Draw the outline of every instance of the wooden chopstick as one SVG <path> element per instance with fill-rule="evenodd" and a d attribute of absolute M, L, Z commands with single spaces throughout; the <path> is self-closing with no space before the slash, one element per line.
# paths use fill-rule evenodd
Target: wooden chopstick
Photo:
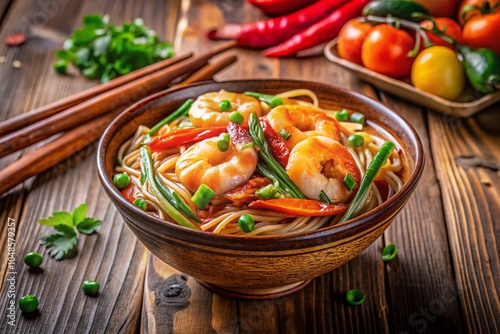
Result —
<path fill-rule="evenodd" d="M 141 99 L 149 95 L 164 89 L 175 79 L 185 74 L 196 70 L 205 65 L 210 58 L 235 46 L 235 42 L 231 41 L 205 53 L 195 57 L 187 59 L 174 65 L 127 83 L 112 90 L 90 99 L 29 126 L 0 138 L 0 158 L 47 138 L 60 132 L 68 130 L 108 112 L 111 112 L 119 106 L 126 104 L 131 105 Z"/>
<path fill-rule="evenodd" d="M 132 72 L 123 76 L 118 77 L 108 82 L 96 86 L 56 101 L 41 107 L 0 122 L 0 136 L 4 135 L 32 124 L 56 114 L 62 110 L 67 109 L 84 101 L 132 81 L 175 64 L 193 56 L 193 52 L 190 52 L 167 59 Z"/>
<path fill-rule="evenodd" d="M 47 144 L 29 153 L 0 171 L 0 194 L 1 194 L 31 177 L 40 174 L 56 164 L 67 158 L 99 138 L 106 127 L 111 121 L 121 110 L 106 114 L 69 131 Z M 238 60 L 236 56 L 226 56 L 210 63 L 179 84 L 182 85 L 211 79 L 214 75 Z"/>

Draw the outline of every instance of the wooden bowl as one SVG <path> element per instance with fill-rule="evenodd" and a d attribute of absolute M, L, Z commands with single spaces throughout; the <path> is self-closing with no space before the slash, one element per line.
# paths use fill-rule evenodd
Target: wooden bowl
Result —
<path fill-rule="evenodd" d="M 328 272 L 350 261 L 379 237 L 390 224 L 409 198 L 416 186 L 424 166 L 423 148 L 417 134 L 408 122 L 396 112 L 383 104 L 363 95 L 344 89 L 324 84 L 300 81 L 278 80 L 248 80 L 213 83 L 203 83 L 161 92 L 139 102 L 122 113 L 111 123 L 100 140 L 97 160 L 99 177 L 107 194 L 134 233 L 153 254 L 172 267 L 193 277 L 205 285 L 228 295 L 253 298 L 272 297 L 292 292 L 303 286 L 304 282 Z M 405 165 L 404 186 L 397 194 L 377 208 L 345 223 L 311 232 L 292 235 L 252 237 L 222 235 L 192 230 L 148 215 L 127 201 L 112 183 L 117 152 L 120 145 L 132 136 L 138 126 L 142 124 L 152 126 L 178 107 L 186 100 L 211 91 L 218 91 L 223 88 L 232 91 L 256 91 L 274 94 L 287 90 L 302 88 L 310 89 L 317 94 L 323 107 L 352 109 L 365 114 L 368 124 L 379 130 L 388 139 L 392 140 L 405 154 Z"/>

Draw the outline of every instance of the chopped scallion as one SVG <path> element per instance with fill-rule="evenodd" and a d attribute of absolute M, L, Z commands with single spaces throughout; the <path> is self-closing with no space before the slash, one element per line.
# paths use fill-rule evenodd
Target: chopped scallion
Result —
<path fill-rule="evenodd" d="M 362 113 L 356 112 L 352 114 L 351 113 L 350 120 L 351 122 L 363 124 L 365 123 L 365 117 Z"/>
<path fill-rule="evenodd" d="M 348 173 L 344 176 L 343 183 L 347 190 L 350 191 L 356 186 L 356 182 L 352 176 Z"/>
<path fill-rule="evenodd" d="M 360 290 L 353 289 L 353 290 L 348 291 L 346 295 L 346 300 L 348 304 L 355 306 L 361 305 L 365 300 L 365 294 Z"/>
<path fill-rule="evenodd" d="M 260 198 L 265 200 L 273 198 L 277 194 L 277 190 L 275 186 L 272 184 L 270 184 L 266 186 L 257 190 L 255 193 Z"/>
<path fill-rule="evenodd" d="M 383 261 L 388 261 L 392 260 L 396 257 L 397 253 L 397 248 L 395 244 L 394 243 L 390 243 L 383 249 L 382 253 L 382 257 Z"/>
<path fill-rule="evenodd" d="M 277 96 L 266 94 L 255 92 L 247 91 L 242 94 L 254 97 L 267 104 L 272 108 L 274 108 L 279 105 L 283 104 L 283 99 Z"/>
<path fill-rule="evenodd" d="M 327 204 L 332 204 L 331 200 L 329 198 L 323 190 L 321 190 L 319 196 L 319 200 Z"/>
<path fill-rule="evenodd" d="M 143 143 L 147 143 L 156 132 L 163 126 L 167 124 L 169 124 L 180 117 L 187 115 L 191 106 L 193 102 L 193 100 L 192 99 L 188 99 L 176 110 L 169 115 L 150 129 L 148 133 L 144 136 Z"/>
<path fill-rule="evenodd" d="M 278 133 L 284 140 L 288 140 L 291 136 L 291 133 L 286 130 L 287 129 L 281 128 Z"/>
<path fill-rule="evenodd" d="M 211 188 L 204 184 L 201 184 L 200 186 L 191 199 L 200 209 L 204 209 L 210 201 L 215 195 L 214 191 Z"/>

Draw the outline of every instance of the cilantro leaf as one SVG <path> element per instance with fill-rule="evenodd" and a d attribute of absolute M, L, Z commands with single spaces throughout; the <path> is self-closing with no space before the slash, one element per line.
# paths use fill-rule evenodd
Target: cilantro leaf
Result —
<path fill-rule="evenodd" d="M 53 257 L 57 260 L 61 260 L 65 257 L 68 257 L 72 255 L 76 255 L 78 240 L 74 228 L 66 225 L 59 225 L 54 227 L 57 232 L 50 235 L 44 235 L 41 237 L 42 243 L 49 251 L 49 255 Z"/>
<path fill-rule="evenodd" d="M 86 203 L 83 203 L 73 210 L 73 225 L 77 225 L 84 220 L 87 213 L 87 207 Z"/>
<path fill-rule="evenodd" d="M 87 234 L 91 234 L 96 231 L 97 228 L 101 225 L 101 221 L 100 220 L 96 220 L 92 218 L 85 218 L 85 219 L 76 225 L 77 229 L 80 233 Z"/>
<path fill-rule="evenodd" d="M 63 225 L 72 227 L 73 225 L 73 215 L 67 212 L 54 212 L 52 216 L 39 220 L 39 223 L 46 226 L 54 226 Z"/>
<path fill-rule="evenodd" d="M 59 60 L 54 63 L 55 70 L 62 74 L 66 73 L 68 64 L 73 63 L 79 70 L 82 75 L 90 79 L 99 78 L 101 82 L 105 82 L 158 61 L 174 56 L 173 47 L 171 43 L 159 40 L 157 33 L 146 26 L 140 17 L 131 22 L 125 22 L 120 27 L 109 23 L 109 17 L 96 14 L 83 16 L 83 27 L 76 29 L 63 45 L 64 50 L 56 51 L 55 57 Z"/>

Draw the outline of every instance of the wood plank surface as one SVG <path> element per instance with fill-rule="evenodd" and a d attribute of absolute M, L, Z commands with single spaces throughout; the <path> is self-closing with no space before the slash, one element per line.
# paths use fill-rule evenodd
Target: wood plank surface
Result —
<path fill-rule="evenodd" d="M 424 332 L 441 333 L 446 332 L 461 333 L 463 329 L 457 295 L 458 291 L 454 280 L 447 235 L 446 224 L 441 200 L 442 196 L 435 170 L 435 162 L 431 150 L 425 112 L 419 106 L 412 106 L 390 95 L 382 94 L 382 100 L 406 117 L 415 129 L 422 141 L 426 159 L 426 165 L 419 185 L 407 204 L 384 234 L 384 244 L 395 243 L 399 249 L 397 259 L 386 263 L 387 282 L 389 287 L 388 292 L 391 307 L 389 311 L 391 317 L 392 331 L 396 333 L 407 332 Z"/>
<path fill-rule="evenodd" d="M 474 118 L 464 120 L 449 118 L 436 114 L 429 114 L 429 127 L 433 153 L 436 159 L 437 174 L 443 195 L 443 202 L 447 224 L 450 246 L 459 293 L 458 298 L 464 315 L 465 329 L 471 333 L 496 333 L 500 332 L 500 206 L 499 186 L 500 176 L 498 172 L 500 165 L 500 136 L 487 136 Z"/>
<path fill-rule="evenodd" d="M 145 271 L 148 253 L 127 227 L 100 187 L 95 166 L 96 143 L 57 165 L 47 172 L 2 196 L 0 202 L 2 225 L 2 282 L 11 275 L 7 268 L 7 219 L 12 218 L 16 223 L 16 249 L 15 254 L 16 286 L 15 299 L 8 297 L 6 290 L 7 284 L 3 284 L 0 298 L 2 314 L 7 314 L 8 302 L 27 294 L 35 294 L 40 301 L 38 317 L 31 319 L 26 318 L 16 309 L 16 328 L 3 321 L 0 325 L 0 332 L 21 333 L 103 333 L 134 332 L 139 329 Z M 75 72 L 68 76 L 57 75 L 52 68 L 53 52 L 61 46 L 62 36 L 66 36 L 75 28 L 80 27 L 82 16 L 91 13 L 109 13 L 112 22 L 117 24 L 140 17 L 162 37 L 173 41 L 180 2 L 172 1 L 166 2 L 146 0 L 123 3 L 112 1 L 90 2 L 37 2 L 17 0 L 10 7 L 2 26 L 0 37 L 11 31 L 27 31 L 31 37 L 26 44 L 17 48 L 8 48 L 2 43 L 0 47 L 0 55 L 5 53 L 7 60 L 0 68 L 0 75 L 10 80 L 0 80 L 0 100 L 1 120 L 10 117 L 97 84 L 82 77 Z M 74 259 L 59 261 L 52 259 L 40 244 L 39 235 L 50 230 L 38 224 L 38 220 L 60 210 L 71 210 L 84 201 L 89 205 L 88 215 L 102 220 L 103 224 L 97 234 L 79 237 L 79 253 Z M 41 272 L 31 273 L 21 260 L 28 251 L 38 251 L 45 257 Z M 96 279 L 101 285 L 101 292 L 97 298 L 86 297 L 79 287 L 84 279 Z M 0 168 L 15 160 L 23 151 L 0 160 Z M 24 63 L 20 69 L 12 68 L 12 62 L 16 58 Z"/>

